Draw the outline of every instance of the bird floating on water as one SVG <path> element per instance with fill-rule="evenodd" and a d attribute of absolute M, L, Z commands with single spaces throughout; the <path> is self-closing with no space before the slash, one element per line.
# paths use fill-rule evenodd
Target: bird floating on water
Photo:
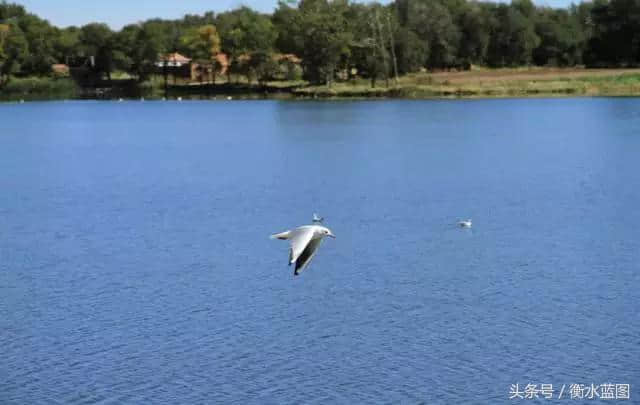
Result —
<path fill-rule="evenodd" d="M 298 276 L 301 271 L 308 265 L 315 254 L 324 237 L 330 237 L 335 238 L 330 229 L 320 225 L 305 225 L 291 230 L 271 235 L 270 239 L 290 240 L 289 265 L 295 264 L 294 276 Z"/>
<path fill-rule="evenodd" d="M 231 100 L 234 98 L 231 96 L 227 96 L 227 100 Z"/>
<path fill-rule="evenodd" d="M 177 100 L 178 101 L 182 101 L 182 97 L 178 97 Z"/>
<path fill-rule="evenodd" d="M 315 223 L 322 223 L 324 219 L 325 218 L 321 217 L 316 213 L 315 214 L 314 212 L 312 221 Z"/>
<path fill-rule="evenodd" d="M 466 219 L 468 220 L 462 220 L 458 222 L 458 224 L 460 227 L 467 228 L 471 228 L 472 226 L 472 220 L 470 219 Z"/>

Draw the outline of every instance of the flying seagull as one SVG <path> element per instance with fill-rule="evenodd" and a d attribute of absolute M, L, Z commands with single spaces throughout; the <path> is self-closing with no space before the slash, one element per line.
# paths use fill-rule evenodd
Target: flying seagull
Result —
<path fill-rule="evenodd" d="M 313 222 L 316 223 L 322 223 L 324 219 L 325 218 L 321 217 L 316 213 L 314 213 L 313 216 Z"/>
<path fill-rule="evenodd" d="M 461 227 L 466 228 L 470 228 L 472 227 L 472 223 L 471 219 L 467 219 L 469 220 L 462 220 L 458 222 L 458 225 Z"/>
<path fill-rule="evenodd" d="M 271 239 L 290 240 L 289 266 L 295 262 L 294 276 L 297 276 L 309 263 L 315 254 L 324 237 L 328 236 L 334 238 L 336 238 L 329 229 L 320 225 L 305 225 L 291 230 L 272 235 Z"/>

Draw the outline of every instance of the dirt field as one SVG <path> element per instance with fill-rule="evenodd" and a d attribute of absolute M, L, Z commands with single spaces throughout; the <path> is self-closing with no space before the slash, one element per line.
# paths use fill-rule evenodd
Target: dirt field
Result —
<path fill-rule="evenodd" d="M 573 68 L 521 68 L 499 69 L 476 68 L 469 71 L 455 72 L 415 73 L 400 77 L 397 84 L 391 79 L 388 88 L 384 80 L 378 80 L 375 88 L 371 88 L 369 80 L 361 79 L 348 83 L 337 83 L 331 87 L 323 86 L 308 86 L 294 90 L 293 95 L 308 97 L 351 97 L 368 98 L 373 97 L 416 98 L 451 97 L 456 98 L 497 97 L 595 96 L 640 96 L 640 69 L 595 69 Z"/>
<path fill-rule="evenodd" d="M 573 68 L 506 68 L 504 69 L 476 69 L 468 71 L 458 72 L 440 72 L 427 74 L 419 73 L 406 76 L 407 81 L 418 79 L 423 76 L 429 76 L 435 81 L 441 83 L 447 82 L 450 84 L 477 84 L 481 82 L 527 81 L 538 80 L 568 80 L 580 78 L 589 78 L 617 76 L 628 74 L 640 74 L 640 69 L 595 69 Z"/>

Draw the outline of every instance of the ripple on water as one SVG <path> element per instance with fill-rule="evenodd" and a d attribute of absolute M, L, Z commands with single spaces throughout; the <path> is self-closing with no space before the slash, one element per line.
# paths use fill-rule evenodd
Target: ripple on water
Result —
<path fill-rule="evenodd" d="M 509 383 L 633 383 L 640 378 L 638 335 L 640 223 L 637 151 L 640 145 L 631 116 L 640 111 L 638 99 L 586 99 L 320 103 L 263 102 L 166 104 L 32 103 L 17 111 L 0 106 L 0 187 L 0 396 L 1 403 L 454 403 L 507 403 Z M 338 238 L 324 243 L 309 269 L 295 279 L 286 264 L 287 246 L 267 236 L 309 220 L 314 210 L 322 214 Z M 454 223 L 460 218 L 474 218 L 473 230 L 460 230 Z"/>

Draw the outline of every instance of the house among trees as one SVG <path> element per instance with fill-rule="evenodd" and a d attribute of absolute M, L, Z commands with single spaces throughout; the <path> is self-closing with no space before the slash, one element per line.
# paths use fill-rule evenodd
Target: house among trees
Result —
<path fill-rule="evenodd" d="M 51 70 L 54 75 L 60 77 L 68 77 L 70 74 L 70 69 L 68 65 L 66 64 L 54 64 L 51 66 Z"/>
<path fill-rule="evenodd" d="M 290 63 L 296 65 L 300 65 L 302 61 L 299 57 L 294 54 L 275 54 L 274 57 L 278 63 Z"/>
<path fill-rule="evenodd" d="M 201 82 L 210 80 L 215 68 L 215 75 L 225 75 L 229 67 L 229 59 L 227 55 L 219 52 L 216 56 L 215 66 L 209 63 L 197 62 L 177 52 L 173 52 L 165 55 L 161 55 L 155 64 L 157 73 L 170 75 L 174 77 L 174 82 L 178 78 L 192 82 Z"/>
<path fill-rule="evenodd" d="M 175 81 L 176 78 L 186 78 L 191 79 L 192 73 L 192 60 L 176 52 L 167 54 L 161 55 L 155 64 L 158 73 L 165 74 L 169 74 L 173 76 Z"/>

